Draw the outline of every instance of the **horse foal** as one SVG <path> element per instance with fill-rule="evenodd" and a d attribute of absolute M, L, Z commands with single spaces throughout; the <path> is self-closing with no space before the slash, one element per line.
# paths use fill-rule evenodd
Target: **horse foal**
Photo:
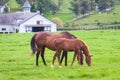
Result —
<path fill-rule="evenodd" d="M 86 46 L 82 40 L 74 39 L 58 38 L 60 39 L 55 39 L 54 42 L 55 47 L 56 51 L 53 57 L 52 63 L 51 67 L 53 68 L 54 66 L 54 62 L 57 56 L 58 58 L 58 62 L 59 66 L 61 66 L 60 59 L 60 55 L 62 50 L 67 51 L 74 51 L 74 55 L 71 65 L 72 66 L 74 61 L 76 57 L 76 55 L 77 55 L 79 66 L 80 64 L 80 63 L 82 56 L 81 58 L 82 53 L 80 52 L 83 52 L 86 56 L 86 60 L 89 66 L 91 64 L 91 60 L 87 46 Z"/>

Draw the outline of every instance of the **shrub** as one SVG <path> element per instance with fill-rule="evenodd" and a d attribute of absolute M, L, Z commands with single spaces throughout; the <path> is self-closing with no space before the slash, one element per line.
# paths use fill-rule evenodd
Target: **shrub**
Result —
<path fill-rule="evenodd" d="M 59 26 L 57 27 L 63 27 L 63 22 L 58 18 L 53 18 L 53 20 L 51 20 Z"/>

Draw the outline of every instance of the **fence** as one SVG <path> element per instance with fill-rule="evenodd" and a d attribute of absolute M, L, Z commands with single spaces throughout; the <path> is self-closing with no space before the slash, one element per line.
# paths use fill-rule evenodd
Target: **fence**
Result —
<path fill-rule="evenodd" d="M 62 31 L 75 30 L 116 30 L 120 29 L 120 26 L 113 26 L 111 27 L 105 27 L 93 28 L 71 28 L 73 27 L 69 28 L 57 28 L 58 31 Z"/>

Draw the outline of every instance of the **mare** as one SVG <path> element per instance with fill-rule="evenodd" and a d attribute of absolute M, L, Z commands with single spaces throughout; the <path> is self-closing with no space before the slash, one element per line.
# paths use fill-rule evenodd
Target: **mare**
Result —
<path fill-rule="evenodd" d="M 77 54 L 77 57 L 79 65 L 80 65 L 80 62 L 81 58 L 80 54 L 82 54 L 81 51 L 82 51 L 86 58 L 86 62 L 88 65 L 89 67 L 91 64 L 91 55 L 89 54 L 89 50 L 86 44 L 81 40 L 77 39 L 72 39 L 60 38 L 58 39 L 53 40 L 54 46 L 55 44 L 56 52 L 55 54 L 54 54 L 51 67 L 53 68 L 54 66 L 54 62 L 57 56 L 58 58 L 58 62 L 59 66 L 61 66 L 60 59 L 60 55 L 62 50 L 67 51 L 74 51 L 74 55 L 73 60 L 71 64 L 72 67 L 74 61 L 76 57 Z"/>
<path fill-rule="evenodd" d="M 38 66 L 38 61 L 40 53 L 41 55 L 42 60 L 45 66 L 46 65 L 47 65 L 45 60 L 44 57 L 45 47 L 49 48 L 50 50 L 54 50 L 55 52 L 55 48 L 54 43 L 52 43 L 54 39 L 62 38 L 75 39 L 76 37 L 68 32 L 63 32 L 59 34 L 54 34 L 50 32 L 38 32 L 34 35 L 33 36 L 31 39 L 31 49 L 33 53 L 34 54 L 37 50 L 36 59 L 36 66 Z M 64 51 L 63 49 L 63 53 L 61 61 L 61 63 L 64 57 L 65 57 L 65 64 L 67 67 L 67 51 Z M 81 60 L 81 64 L 83 64 L 83 60 Z M 82 57 L 84 56 L 82 55 L 81 55 Z"/>

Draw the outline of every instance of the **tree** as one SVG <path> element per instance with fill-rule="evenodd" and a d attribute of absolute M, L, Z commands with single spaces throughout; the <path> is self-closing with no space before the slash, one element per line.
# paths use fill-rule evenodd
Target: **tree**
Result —
<path fill-rule="evenodd" d="M 96 1 L 98 5 L 99 11 L 104 11 L 108 8 L 110 8 L 114 7 L 115 1 L 113 0 L 96 0 Z"/>
<path fill-rule="evenodd" d="M 52 14 L 56 14 L 57 12 L 61 10 L 61 8 L 60 10 L 62 3 L 63 5 L 63 0 L 57 0 L 56 2 L 58 3 L 56 3 L 52 1 L 51 8 Z"/>
<path fill-rule="evenodd" d="M 96 5 L 95 0 L 90 0 L 90 3 L 91 11 L 94 11 L 96 7 Z"/>
<path fill-rule="evenodd" d="M 57 24 L 58 27 L 63 27 L 63 22 L 58 18 L 53 18 L 52 21 Z"/>
<path fill-rule="evenodd" d="M 91 11 L 91 7 L 90 2 L 89 0 L 81 0 L 80 9 L 80 13 L 84 15 L 85 13 L 89 13 Z"/>
<path fill-rule="evenodd" d="M 58 8 L 59 10 L 62 4 L 63 4 L 63 0 L 58 0 Z"/>
<path fill-rule="evenodd" d="M 31 6 L 31 12 L 36 12 L 36 8 L 35 3 L 32 3 Z"/>
<path fill-rule="evenodd" d="M 26 0 L 16 0 L 18 4 L 23 5 Z M 30 3 L 31 4 L 36 2 L 36 0 L 28 0 Z"/>
<path fill-rule="evenodd" d="M 81 14 L 85 15 L 84 14 L 89 12 L 94 9 L 95 5 L 94 4 L 94 0 L 74 0 L 70 2 L 71 6 L 71 8 L 68 8 L 77 15 Z"/>
<path fill-rule="evenodd" d="M 6 13 L 10 12 L 10 8 L 6 5 L 8 4 L 5 4 L 4 12 Z"/>
<path fill-rule="evenodd" d="M 80 11 L 80 3 L 78 1 L 80 0 L 74 0 L 70 2 L 71 6 L 69 9 L 74 13 L 76 14 L 74 15 L 79 15 Z"/>
<path fill-rule="evenodd" d="M 5 3 L 6 3 L 10 0 L 0 0 L 0 5 L 5 5 Z"/>
<path fill-rule="evenodd" d="M 59 10 L 57 5 L 53 2 L 51 5 L 51 10 L 53 15 L 55 15 L 58 10 Z"/>
<path fill-rule="evenodd" d="M 24 2 L 24 0 L 16 0 L 18 4 L 22 5 Z"/>
<path fill-rule="evenodd" d="M 45 13 L 49 13 L 50 12 L 51 4 L 51 0 L 37 0 L 37 10 L 40 10 Z"/>

